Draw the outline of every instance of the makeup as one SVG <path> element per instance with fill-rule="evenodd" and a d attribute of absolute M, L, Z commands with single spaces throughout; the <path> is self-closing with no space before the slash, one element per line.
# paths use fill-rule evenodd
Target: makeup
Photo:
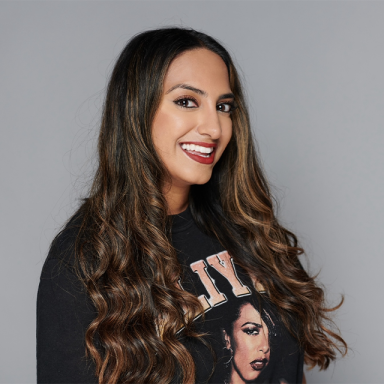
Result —
<path fill-rule="evenodd" d="M 179 145 L 183 151 L 189 158 L 202 164 L 212 164 L 214 160 L 215 152 L 217 144 L 213 143 L 195 142 L 184 142 Z"/>
<path fill-rule="evenodd" d="M 257 359 L 251 362 L 250 364 L 253 370 L 257 371 L 261 371 L 267 365 L 268 361 L 269 360 L 265 358 L 263 359 Z"/>

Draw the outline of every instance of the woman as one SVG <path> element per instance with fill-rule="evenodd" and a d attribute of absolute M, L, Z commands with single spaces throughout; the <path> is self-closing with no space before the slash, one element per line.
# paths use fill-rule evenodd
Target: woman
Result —
<path fill-rule="evenodd" d="M 221 373 L 215 361 L 222 341 L 214 334 L 242 296 L 260 297 L 255 287 L 263 285 L 268 293 L 268 300 L 280 318 L 286 332 L 294 337 L 273 352 L 282 359 L 288 350 L 298 369 L 287 373 L 287 382 L 301 382 L 304 356 L 308 364 L 326 368 L 336 355 L 334 350 L 346 346 L 341 338 L 323 325 L 327 318 L 323 292 L 299 265 L 298 256 L 303 250 L 297 246 L 296 237 L 279 225 L 274 215 L 271 196 L 256 157 L 248 116 L 237 72 L 228 53 L 217 41 L 203 33 L 181 28 L 167 28 L 140 33 L 129 42 L 117 60 L 108 86 L 98 143 L 99 163 L 89 195 L 52 244 L 40 281 L 37 312 L 37 367 L 39 383 L 174 383 L 216 382 Z"/>
<path fill-rule="evenodd" d="M 260 308 L 260 304 L 252 301 L 249 297 L 238 301 L 236 310 L 229 314 L 222 326 L 222 335 L 224 343 L 224 349 L 228 352 L 224 364 L 228 371 L 224 382 L 233 384 L 254 382 L 267 367 L 270 366 L 271 358 L 271 346 L 277 342 L 281 342 L 283 336 L 281 332 L 277 333 L 276 325 L 268 311 Z M 273 371 L 278 371 L 281 367 L 273 367 Z M 279 382 L 285 380 L 280 377 Z M 277 341 L 272 340 L 278 336 Z M 262 310 L 260 313 L 257 307 Z"/>
<path fill-rule="evenodd" d="M 260 374 L 269 364 L 271 351 L 269 340 L 269 330 L 267 324 L 262 318 L 259 312 L 251 302 L 247 301 L 242 301 L 237 311 L 232 313 L 233 317 L 228 317 L 228 322 L 222 327 L 223 336 L 225 347 L 230 353 L 230 358 L 226 363 L 227 367 L 230 364 L 229 383 L 246 383 L 255 380 Z"/>

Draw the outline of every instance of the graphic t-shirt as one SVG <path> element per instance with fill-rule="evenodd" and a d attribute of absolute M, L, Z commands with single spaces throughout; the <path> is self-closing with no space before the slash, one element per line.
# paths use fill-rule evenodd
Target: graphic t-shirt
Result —
<path fill-rule="evenodd" d="M 195 320 L 197 331 L 206 333 L 205 344 L 195 339 L 188 338 L 180 331 L 179 336 L 193 356 L 196 367 L 196 383 L 231 383 L 235 377 L 238 383 L 302 383 L 303 355 L 297 343 L 278 320 L 277 312 L 264 296 L 253 289 L 253 285 L 246 273 L 234 263 L 231 255 L 215 240 L 202 233 L 196 226 L 188 209 L 173 218 L 172 243 L 177 250 L 180 263 L 184 266 L 184 274 L 179 282 L 182 288 L 196 295 L 206 309 L 204 318 L 201 316 Z M 81 216 L 73 218 L 55 241 L 44 264 L 41 276 L 37 300 L 37 383 L 88 383 L 96 384 L 98 380 L 95 375 L 95 364 L 85 357 L 85 332 L 97 314 L 89 295 L 73 270 L 74 246 L 81 220 Z M 177 376 L 172 383 L 179 383 Z"/>
<path fill-rule="evenodd" d="M 214 239 L 201 232 L 194 222 L 189 209 L 173 217 L 172 242 L 178 253 L 178 259 L 184 269 L 184 274 L 180 280 L 181 287 L 197 296 L 205 309 L 204 315 L 195 320 L 197 330 L 204 333 L 208 346 L 201 342 L 184 337 L 180 331 L 180 336 L 194 358 L 196 366 L 196 383 L 223 383 L 302 383 L 303 369 L 303 354 L 296 339 L 291 335 L 280 320 L 276 309 L 269 301 L 266 293 L 256 291 L 249 277 L 241 267 L 235 264 L 231 255 Z M 209 345 L 213 348 L 214 353 L 210 350 Z"/>

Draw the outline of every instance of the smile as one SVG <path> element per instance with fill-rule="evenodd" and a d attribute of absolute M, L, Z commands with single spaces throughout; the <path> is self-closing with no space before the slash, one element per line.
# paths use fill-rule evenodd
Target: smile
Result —
<path fill-rule="evenodd" d="M 180 145 L 185 154 L 193 160 L 203 164 L 212 164 L 214 160 L 214 155 L 216 147 L 216 144 L 200 143 L 183 143 Z"/>
<path fill-rule="evenodd" d="M 260 371 L 265 368 L 265 367 L 268 363 L 268 359 L 264 358 L 265 359 L 257 359 L 251 362 L 250 364 L 253 370 L 258 371 Z"/>

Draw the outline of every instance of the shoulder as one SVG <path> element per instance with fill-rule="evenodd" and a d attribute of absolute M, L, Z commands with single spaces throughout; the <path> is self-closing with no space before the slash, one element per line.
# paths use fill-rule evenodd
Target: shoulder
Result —
<path fill-rule="evenodd" d="M 77 274 L 75 267 L 75 246 L 82 220 L 80 216 L 74 215 L 52 242 L 49 253 L 44 264 L 41 274 L 37 297 L 37 326 L 36 330 L 37 344 L 37 370 L 38 382 L 51 383 L 95 383 L 94 373 L 95 369 L 91 363 L 85 356 L 85 338 L 86 330 L 97 315 L 97 312 L 81 278 Z"/>
<path fill-rule="evenodd" d="M 37 299 L 38 311 L 43 312 L 46 310 L 51 312 L 54 307 L 56 313 L 69 309 L 84 308 L 84 304 L 93 312 L 92 306 L 84 284 L 76 268 L 76 262 L 75 247 L 82 219 L 79 214 L 75 214 L 55 238 L 52 243 L 47 257 L 44 263 L 41 273 Z"/>
<path fill-rule="evenodd" d="M 49 268 L 50 265 L 60 263 L 69 269 L 73 269 L 75 262 L 75 249 L 76 243 L 82 222 L 83 216 L 81 213 L 78 212 L 73 215 L 53 240 L 50 246 L 49 251 L 47 256 L 43 267 L 43 271 Z"/>
<path fill-rule="evenodd" d="M 76 259 L 75 248 L 82 220 L 82 214 L 76 213 L 71 218 L 64 227 L 57 235 L 52 242 L 41 272 L 38 296 L 38 300 L 43 295 L 49 294 L 52 297 L 57 297 L 59 292 L 64 292 L 82 296 L 84 295 L 84 287 L 82 282 L 78 275 L 76 267 Z"/>

